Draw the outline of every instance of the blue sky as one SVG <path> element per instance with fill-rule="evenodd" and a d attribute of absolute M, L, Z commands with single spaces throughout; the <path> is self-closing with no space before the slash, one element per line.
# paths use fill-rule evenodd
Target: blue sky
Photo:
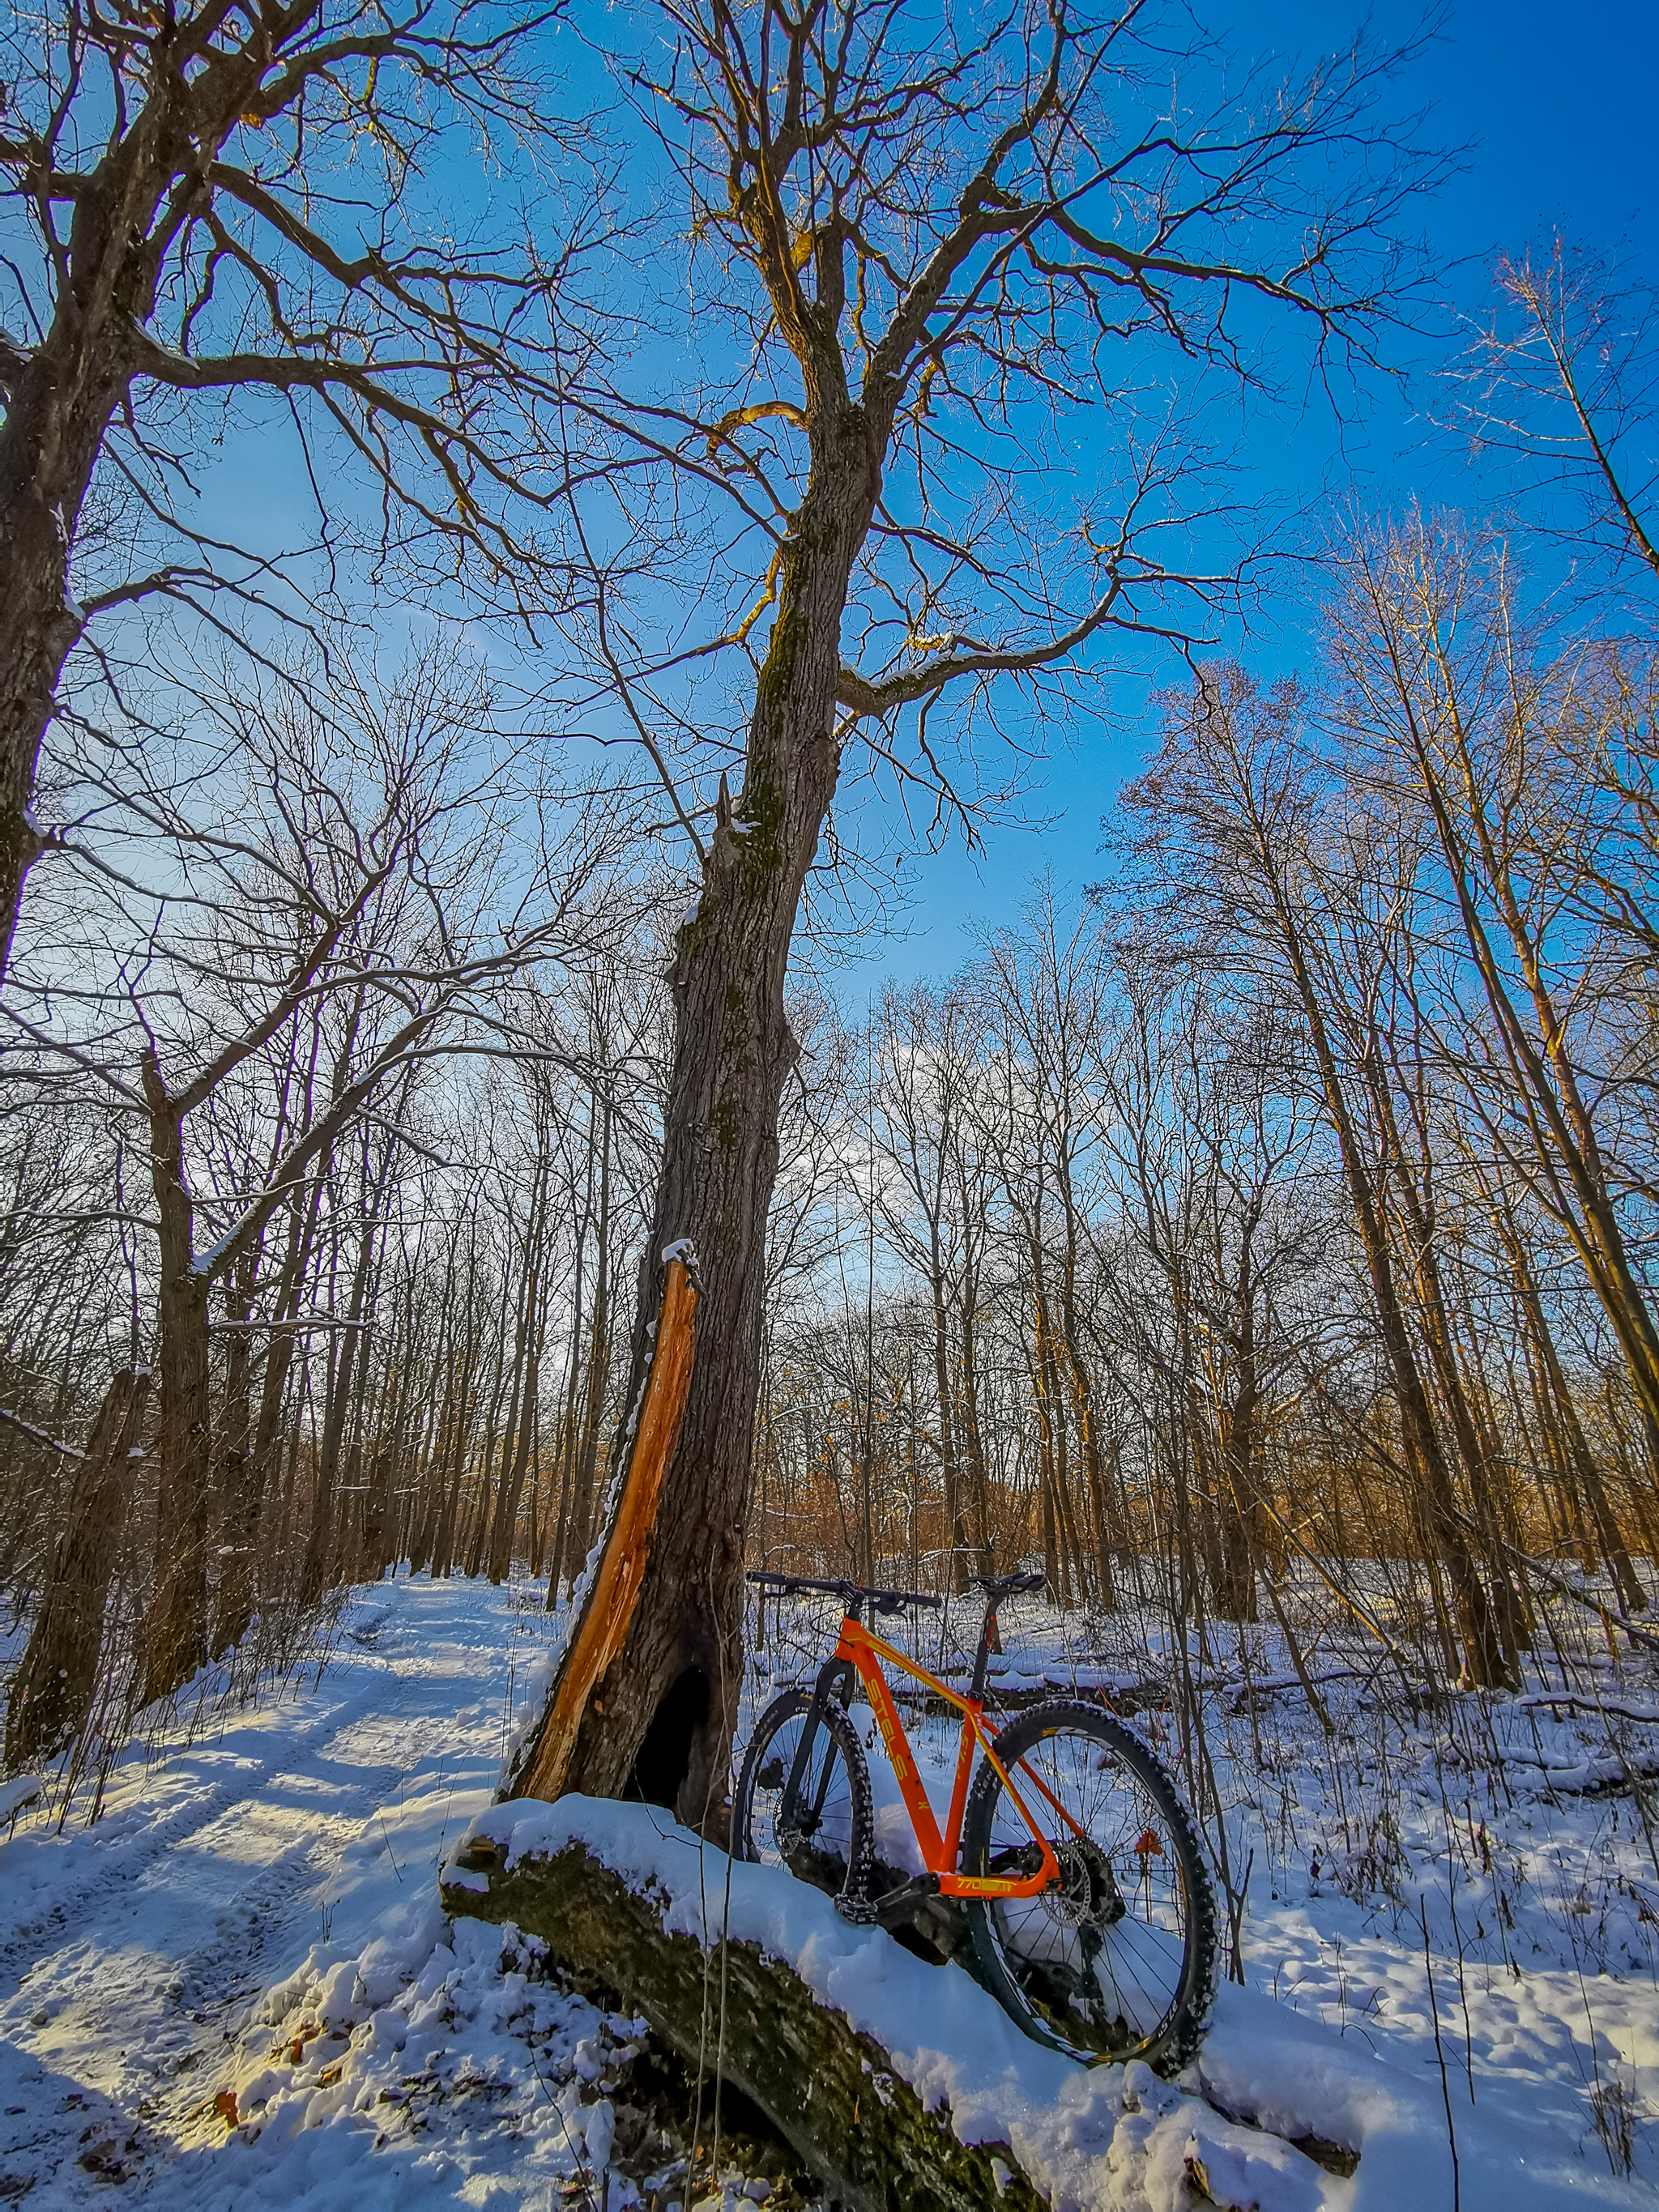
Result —
<path fill-rule="evenodd" d="M 1443 36 L 1413 74 L 1412 95 L 1433 103 L 1432 142 L 1468 147 L 1465 171 L 1423 208 L 1423 228 L 1446 265 L 1444 328 L 1481 306 L 1497 255 L 1547 241 L 1553 230 L 1603 254 L 1621 250 L 1630 274 L 1659 280 L 1659 0 L 1584 0 L 1571 9 L 1539 0 L 1451 0 Z M 1070 748 L 1051 758 L 1031 809 L 1054 817 L 1041 830 L 1007 826 L 992 831 L 976 859 L 957 847 L 913 864 L 908 909 L 891 916 L 892 933 L 840 975 L 839 989 L 851 1007 L 890 974 L 902 980 L 946 974 L 972 952 L 974 929 L 1012 917 L 1044 867 L 1070 892 L 1098 874 L 1099 822 L 1148 741 L 1139 687 L 1125 686 L 1114 710 L 1081 716 Z M 1417 496 L 1430 503 L 1466 505 L 1480 492 L 1458 447 L 1413 409 L 1381 392 L 1370 421 L 1338 436 L 1329 420 L 1278 428 L 1250 458 L 1264 490 L 1315 516 L 1335 483 L 1351 485 L 1367 509 L 1383 509 Z M 1230 27 L 1238 52 L 1304 55 L 1340 41 L 1354 16 L 1317 0 L 1234 0 L 1206 11 L 1207 19 Z M 1290 591 L 1244 652 L 1267 672 L 1306 659 L 1309 647 L 1296 595 Z M 1422 11 L 1385 0 L 1371 14 L 1381 36 L 1405 36 Z M 1430 339 L 1418 348 L 1416 392 L 1427 398 L 1426 374 L 1446 349 Z"/>
<path fill-rule="evenodd" d="M 1622 251 L 1628 273 L 1659 281 L 1659 131 L 1652 111 L 1659 77 L 1659 0 L 1584 0 L 1574 9 L 1525 0 L 1448 0 L 1443 33 L 1399 90 L 1400 109 L 1431 105 L 1427 143 L 1466 149 L 1463 171 L 1422 206 L 1420 223 L 1446 273 L 1437 330 L 1397 346 L 1395 359 L 1415 370 L 1414 389 L 1403 398 L 1379 380 L 1367 418 L 1338 425 L 1324 412 L 1263 419 L 1245 458 L 1253 487 L 1316 530 L 1334 496 L 1351 497 L 1372 512 L 1408 501 L 1464 505 L 1481 495 L 1456 443 L 1424 415 L 1435 368 L 1450 357 L 1457 321 L 1482 307 L 1497 255 L 1547 242 L 1553 229 L 1604 255 Z M 885 978 L 946 975 L 972 952 L 975 931 L 1013 917 L 1045 868 L 1067 896 L 1099 874 L 1100 820 L 1142 757 L 1150 737 L 1145 675 L 1100 691 L 1076 716 L 1068 743 L 1038 771 L 1027 805 L 1043 827 L 994 826 L 976 856 L 954 843 L 939 855 L 915 855 L 907 869 L 908 898 L 882 916 L 866 905 L 862 953 L 837 971 L 835 987 L 852 1010 Z M 308 488 L 278 434 L 230 442 L 220 470 L 207 463 L 210 490 L 242 534 L 276 544 L 307 535 L 315 524 Z M 1354 9 L 1322 0 L 1194 0 L 1238 57 L 1281 62 L 1286 76 L 1315 54 L 1346 45 L 1358 20 Z M 1253 635 L 1231 641 L 1267 675 L 1308 660 L 1307 618 L 1291 569 Z M 1409 0 L 1376 0 L 1371 26 L 1384 42 L 1407 39 L 1421 18 Z M 387 613 L 384 627 L 395 634 L 404 617 Z"/>

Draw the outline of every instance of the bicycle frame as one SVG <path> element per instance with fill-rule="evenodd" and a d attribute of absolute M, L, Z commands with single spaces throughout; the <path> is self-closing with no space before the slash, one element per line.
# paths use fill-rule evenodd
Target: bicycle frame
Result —
<path fill-rule="evenodd" d="M 834 1654 L 819 1673 L 807 1729 L 797 1750 L 785 1797 L 786 1804 L 795 1802 L 820 1715 L 830 1697 L 842 1692 L 844 1703 L 849 1703 L 854 1673 L 864 1684 L 926 1867 L 942 1894 L 966 1899 L 1036 1896 L 1059 1881 L 1059 1866 L 1054 1850 L 994 1749 L 996 1729 L 986 1722 L 982 1698 L 957 1692 L 870 1631 L 850 1613 L 843 1620 Z M 1029 1876 L 969 1876 L 956 1870 L 975 1747 L 983 1750 L 1030 1831 L 1041 1855 L 1038 1870 Z M 897 1708 L 881 1670 L 885 1661 L 940 1695 L 963 1713 L 962 1730 L 946 1828 L 942 1833 L 918 1771 Z M 1068 1826 L 1083 1833 L 1037 1776 L 1030 1778 Z"/>

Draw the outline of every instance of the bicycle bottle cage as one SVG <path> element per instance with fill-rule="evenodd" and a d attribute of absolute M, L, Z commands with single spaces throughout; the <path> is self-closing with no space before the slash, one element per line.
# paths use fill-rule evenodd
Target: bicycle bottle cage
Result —
<path fill-rule="evenodd" d="M 816 1578 L 767 1571 L 749 1571 L 746 1580 L 786 1595 L 805 1593 L 834 1594 L 842 1599 L 848 1615 L 854 1618 L 866 1604 L 872 1613 L 892 1616 L 908 1605 L 938 1609 L 944 1604 L 941 1597 L 929 1594 L 862 1586 L 848 1580 Z"/>

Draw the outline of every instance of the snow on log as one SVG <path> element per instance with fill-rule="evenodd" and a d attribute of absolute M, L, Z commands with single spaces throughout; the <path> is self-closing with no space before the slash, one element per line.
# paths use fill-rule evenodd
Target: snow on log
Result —
<path fill-rule="evenodd" d="M 964 2143 L 951 2130 L 949 2106 L 936 2099 L 930 2110 L 883 2046 L 757 1942 L 734 1940 L 711 1950 L 699 1936 L 696 1838 L 685 1831 L 669 1831 L 690 1846 L 691 1926 L 676 1890 L 595 1856 L 603 1845 L 574 1835 L 560 1849 L 518 1850 L 513 1831 L 486 1820 L 477 1824 L 445 1870 L 441 1894 L 447 1911 L 512 1924 L 544 1940 L 558 1962 L 585 1983 L 603 1984 L 690 2065 L 718 2071 L 757 2105 L 804 2161 L 848 2207 L 877 2212 L 903 2203 L 934 2205 L 945 2212 L 1036 2212 L 1040 2201 L 1019 2172 L 1007 2144 Z M 707 1846 L 700 1862 L 710 1923 L 719 1923 L 730 1861 Z M 596 1814 L 598 1802 L 568 1797 L 552 1811 Z M 878 1931 L 859 1931 L 858 1948 L 869 1952 L 891 1941 Z M 647 1808 L 605 1805 L 605 1812 L 641 1814 Z M 746 1877 L 772 1870 L 732 1869 Z"/>
<path fill-rule="evenodd" d="M 927 1965 L 880 1929 L 849 1927 L 823 1895 L 779 1869 L 734 1862 L 655 1807 L 568 1796 L 555 1805 L 521 1800 L 496 1805 L 477 1818 L 440 1875 L 445 1909 L 528 1931 L 580 1983 L 617 1997 L 692 2066 L 719 2072 L 757 2104 L 836 2199 L 866 2212 L 900 2206 L 1031 2212 L 1042 2203 L 1164 2212 L 1208 2203 L 1234 2212 L 1334 2212 L 1350 2188 L 1275 2135 L 1236 2123 L 1193 2091 L 1158 2081 L 1144 2064 L 1088 2069 L 1030 2043 L 963 1972 Z"/>

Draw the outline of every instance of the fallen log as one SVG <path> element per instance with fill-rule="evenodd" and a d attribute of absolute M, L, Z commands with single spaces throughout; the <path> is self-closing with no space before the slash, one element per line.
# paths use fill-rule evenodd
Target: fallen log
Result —
<path fill-rule="evenodd" d="M 546 1850 L 525 1850 L 509 1816 L 526 1808 L 505 1805 L 477 1823 L 442 1871 L 440 1891 L 446 1911 L 515 1926 L 542 1939 L 555 1961 L 584 1987 L 646 2018 L 655 2035 L 688 2063 L 733 2084 L 757 2105 L 833 2197 L 854 2212 L 889 2212 L 892 2206 L 935 2207 L 945 2212 L 1038 2212 L 1041 2200 L 1006 2142 L 963 2142 L 953 2130 L 948 2101 L 928 2105 L 896 2069 L 892 2054 L 759 1942 L 735 1937 L 708 1946 L 687 1919 L 721 1925 L 728 1872 L 783 1884 L 787 1914 L 795 1892 L 814 1895 L 770 1869 L 736 1868 L 712 1846 L 696 1861 L 708 1889 L 704 1914 L 685 1912 L 684 1899 L 638 1867 L 619 1872 L 575 1835 L 560 1844 L 554 1827 Z M 641 1816 L 646 1810 L 567 1798 L 556 1810 L 570 1821 L 593 1815 Z M 889 1942 L 879 1930 L 848 1936 L 855 1948 Z M 677 1829 L 670 1832 L 696 1852 L 696 1839 Z"/>
<path fill-rule="evenodd" d="M 515 1926 L 537 1938 L 584 1993 L 647 2021 L 655 2038 L 702 2081 L 716 2075 L 749 2100 L 845 2212 L 1036 2212 L 1037 2205 L 1215 2207 L 1234 2212 L 1348 2212 L 1352 2180 L 1370 2125 L 1433 2133 L 1439 2110 L 1423 2086 L 1396 2071 L 1379 2083 L 1373 2055 L 1344 2058 L 1349 2047 L 1253 1991 L 1223 1990 L 1224 2027 L 1204 2055 L 1205 2081 L 1161 2081 L 1144 2063 L 1085 2068 L 1026 2040 L 986 1992 L 957 1967 L 928 1966 L 879 1929 L 849 1927 L 819 1892 L 775 1868 L 738 1863 L 653 1806 L 568 1796 L 557 1803 L 501 1802 L 479 1815 L 439 1875 L 448 1912 Z M 1393 2208 L 1385 2154 L 1371 2202 Z"/>

